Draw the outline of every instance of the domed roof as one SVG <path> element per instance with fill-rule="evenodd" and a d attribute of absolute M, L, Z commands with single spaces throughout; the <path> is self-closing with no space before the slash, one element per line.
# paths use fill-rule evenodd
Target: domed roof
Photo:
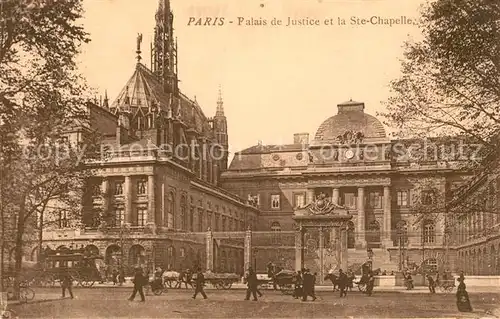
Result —
<path fill-rule="evenodd" d="M 364 112 L 364 103 L 360 102 L 351 101 L 346 102 L 338 105 L 338 114 L 327 119 L 319 127 L 315 136 L 315 140 L 320 141 L 329 141 L 336 140 L 338 136 L 343 135 L 346 131 L 351 131 L 355 133 L 360 132 L 364 135 L 364 138 L 386 138 L 386 133 L 383 124 L 375 117 Z"/>

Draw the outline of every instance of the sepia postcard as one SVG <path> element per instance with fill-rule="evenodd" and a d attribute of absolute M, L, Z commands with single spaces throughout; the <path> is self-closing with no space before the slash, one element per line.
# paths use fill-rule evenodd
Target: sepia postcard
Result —
<path fill-rule="evenodd" d="M 489 0 L 0 0 L 0 318 L 500 318 L 500 2 Z"/>

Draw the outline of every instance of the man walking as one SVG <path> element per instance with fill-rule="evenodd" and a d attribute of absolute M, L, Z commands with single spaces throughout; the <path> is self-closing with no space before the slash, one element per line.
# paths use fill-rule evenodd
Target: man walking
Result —
<path fill-rule="evenodd" d="M 347 288 L 348 280 L 347 276 L 343 271 L 342 269 L 339 269 L 339 273 L 338 284 L 340 292 L 340 297 L 346 297 L 347 295 Z"/>
<path fill-rule="evenodd" d="M 303 290 L 302 301 L 307 301 L 307 297 L 310 296 L 312 297 L 314 302 L 316 299 L 316 297 L 314 293 L 314 279 L 313 275 L 310 274 L 309 269 L 305 269 L 303 272 Z"/>
<path fill-rule="evenodd" d="M 251 266 L 248 270 L 248 274 L 246 278 L 247 285 L 247 289 L 246 296 L 245 300 L 249 300 L 251 293 L 253 296 L 253 301 L 257 301 L 257 278 L 256 274 L 253 270 Z"/>
<path fill-rule="evenodd" d="M 73 279 L 72 277 L 66 268 L 64 268 L 62 275 L 61 281 L 62 291 L 62 298 L 65 298 L 65 294 L 66 288 L 68 291 L 71 299 L 75 299 L 74 298 L 72 290 L 72 285 Z"/>
<path fill-rule="evenodd" d="M 134 280 L 133 278 L 134 287 L 133 292 L 129 299 L 131 301 L 133 301 L 138 291 L 139 295 L 140 294 L 141 298 L 141 302 L 145 302 L 145 298 L 143 290 L 143 286 L 147 284 L 148 279 L 144 276 L 141 268 L 137 267 L 135 271 Z"/>
<path fill-rule="evenodd" d="M 207 299 L 207 297 L 204 291 L 205 279 L 200 267 L 197 270 L 195 282 L 196 284 L 195 292 L 192 298 L 195 299 L 196 299 L 197 294 L 199 293 L 204 297 L 202 298 Z"/>
<path fill-rule="evenodd" d="M 431 294 L 434 294 L 435 292 L 435 282 L 433 278 L 429 273 L 427 276 L 428 283 L 428 287 Z"/>

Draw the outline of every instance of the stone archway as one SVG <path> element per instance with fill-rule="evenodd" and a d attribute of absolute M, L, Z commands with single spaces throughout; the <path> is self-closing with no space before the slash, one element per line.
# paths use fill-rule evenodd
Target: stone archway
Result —
<path fill-rule="evenodd" d="M 109 246 L 108 246 L 105 253 L 105 260 L 106 264 L 113 267 L 117 267 L 122 265 L 122 262 L 121 249 L 118 245 L 114 244 Z"/>
<path fill-rule="evenodd" d="M 92 244 L 88 245 L 87 245 L 84 250 L 85 254 L 91 256 L 99 256 L 100 252 L 98 247 Z"/>

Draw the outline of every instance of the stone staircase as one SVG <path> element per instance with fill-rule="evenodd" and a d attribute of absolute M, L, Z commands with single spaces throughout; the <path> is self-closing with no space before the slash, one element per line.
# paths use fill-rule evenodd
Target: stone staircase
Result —
<path fill-rule="evenodd" d="M 392 271 L 396 272 L 398 269 L 398 261 L 391 261 L 389 253 L 386 249 L 377 248 L 373 248 L 372 268 L 375 269 L 379 268 L 383 271 L 384 269 L 388 274 Z M 370 259 L 368 258 L 366 249 L 348 249 L 348 267 L 352 270 L 357 274 L 361 274 L 361 265 Z"/>

